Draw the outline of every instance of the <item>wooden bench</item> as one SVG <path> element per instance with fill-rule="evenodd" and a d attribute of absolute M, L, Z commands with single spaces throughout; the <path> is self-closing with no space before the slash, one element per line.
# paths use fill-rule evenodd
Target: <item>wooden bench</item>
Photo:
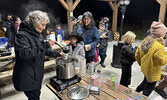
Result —
<path fill-rule="evenodd" d="M 0 72 L 0 79 L 1 79 L 12 76 L 13 70 L 12 68 L 11 70 L 5 71 L 4 72 Z M 55 64 L 55 60 L 50 60 L 52 61 L 46 61 L 44 64 L 44 69 L 46 69 L 50 67 L 50 66 Z"/>
<path fill-rule="evenodd" d="M 2 79 L 11 77 L 13 73 L 13 69 L 10 70 L 2 72 L 0 72 L 0 84 L 2 84 L 2 80 L 1 82 Z M 54 66 L 51 66 L 55 64 L 55 60 L 50 60 L 52 61 L 46 61 L 44 64 L 44 69 L 48 69 L 48 68 L 52 67 Z M 1 92 L 3 88 L 0 88 L 0 98 L 2 96 Z"/>

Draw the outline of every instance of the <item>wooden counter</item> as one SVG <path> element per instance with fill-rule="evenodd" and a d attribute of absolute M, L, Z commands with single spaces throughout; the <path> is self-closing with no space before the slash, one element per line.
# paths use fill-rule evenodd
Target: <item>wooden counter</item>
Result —
<path fill-rule="evenodd" d="M 102 79 L 106 81 L 105 82 L 101 84 L 101 88 L 100 95 L 90 94 L 88 98 L 84 99 L 87 100 L 109 100 L 122 99 L 126 100 L 126 98 L 130 97 L 135 99 L 135 96 L 139 96 L 142 98 L 140 99 L 136 99 L 139 100 L 146 100 L 147 97 L 139 93 L 135 92 L 135 95 L 133 95 L 127 91 L 130 89 L 121 85 L 118 85 L 123 89 L 121 90 L 112 90 L 110 86 L 110 80 L 109 80 L 105 78 Z M 67 89 L 65 89 L 65 93 L 63 95 L 62 92 L 60 92 L 54 89 L 50 83 L 47 83 L 46 86 L 61 100 L 70 100 L 67 95 L 68 90 L 71 88 L 75 86 L 84 86 L 88 87 L 89 85 L 89 80 L 90 80 L 89 76 L 83 76 L 85 77 L 80 77 L 82 78 L 80 82 L 80 83 L 75 84 L 71 86 L 67 87 Z"/>

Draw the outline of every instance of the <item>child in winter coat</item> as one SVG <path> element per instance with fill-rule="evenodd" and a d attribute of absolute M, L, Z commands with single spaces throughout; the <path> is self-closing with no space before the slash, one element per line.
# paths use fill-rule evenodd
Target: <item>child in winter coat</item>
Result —
<path fill-rule="evenodd" d="M 79 67 L 79 60 L 85 58 L 85 54 L 84 45 L 79 42 L 83 41 L 82 37 L 78 35 L 76 34 L 78 33 L 72 32 L 70 36 L 70 45 L 69 43 L 66 47 L 65 45 L 65 49 L 68 49 L 69 50 L 68 55 L 74 57 L 75 61 L 74 60 L 74 65 L 75 67 Z"/>
<path fill-rule="evenodd" d="M 122 68 L 122 72 L 120 84 L 126 86 L 127 88 L 129 84 L 130 86 L 131 80 L 131 69 L 132 71 L 131 67 L 133 63 L 135 60 L 135 52 L 137 48 L 138 47 L 133 48 L 131 44 L 135 42 L 135 38 L 136 36 L 133 32 L 129 31 L 128 32 L 127 31 L 123 37 L 124 44 L 123 42 L 120 53 L 120 61 Z"/>
<path fill-rule="evenodd" d="M 100 30 L 99 28 L 99 34 L 100 40 L 98 48 L 99 49 L 99 53 L 101 60 L 100 62 L 101 66 L 105 68 L 106 67 L 104 63 L 105 59 L 107 55 L 106 55 L 108 43 L 108 39 L 110 38 L 110 32 L 106 29 L 105 28 L 105 23 L 104 22 L 100 22 L 99 25 Z"/>
<path fill-rule="evenodd" d="M 55 38 L 56 42 L 58 40 L 57 37 L 60 33 L 62 39 L 63 41 L 63 35 L 62 30 L 60 25 L 56 25 L 56 27 Z"/>
<path fill-rule="evenodd" d="M 167 29 L 165 25 L 163 23 L 154 21 L 151 25 L 151 31 L 150 29 L 151 35 L 152 36 L 148 36 L 145 38 L 137 49 L 135 55 L 135 57 L 138 63 L 141 67 L 141 71 L 143 72 L 145 78 L 144 79 L 141 84 L 137 87 L 136 91 L 139 92 L 143 91 L 143 94 L 147 96 L 149 96 L 154 89 L 157 81 L 161 79 L 161 66 L 165 65 L 167 62 L 167 52 L 165 52 L 164 45 L 164 41 L 163 37 L 164 37 L 167 31 Z"/>

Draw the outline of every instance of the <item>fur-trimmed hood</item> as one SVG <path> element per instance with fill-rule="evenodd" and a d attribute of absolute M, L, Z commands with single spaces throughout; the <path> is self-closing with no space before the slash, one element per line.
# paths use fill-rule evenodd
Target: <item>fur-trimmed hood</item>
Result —
<path fill-rule="evenodd" d="M 164 45 L 164 39 L 162 37 L 158 38 L 153 36 L 147 36 L 143 41 L 142 46 L 141 44 L 141 49 L 143 53 L 146 53 L 153 42 L 156 40 L 161 44 Z"/>

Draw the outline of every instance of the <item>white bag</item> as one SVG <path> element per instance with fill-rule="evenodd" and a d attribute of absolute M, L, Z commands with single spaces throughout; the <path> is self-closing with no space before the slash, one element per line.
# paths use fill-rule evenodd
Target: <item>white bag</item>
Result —
<path fill-rule="evenodd" d="M 163 100 L 163 97 L 158 94 L 158 93 L 153 90 L 152 92 L 147 99 L 148 100 Z"/>

